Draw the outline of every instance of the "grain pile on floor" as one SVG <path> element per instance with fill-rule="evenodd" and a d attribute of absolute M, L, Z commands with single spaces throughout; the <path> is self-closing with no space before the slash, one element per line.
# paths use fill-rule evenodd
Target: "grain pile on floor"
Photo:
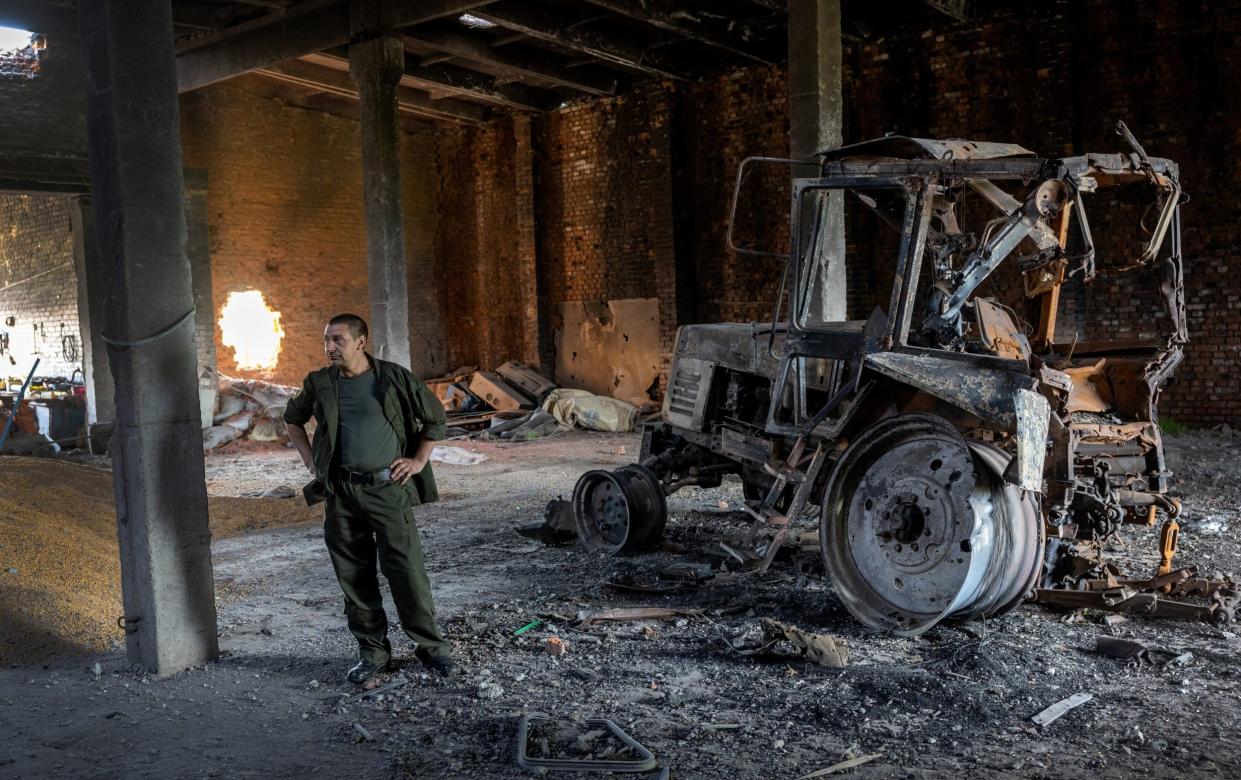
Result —
<path fill-rule="evenodd" d="M 122 639 L 115 620 L 122 613 L 118 547 L 111 472 L 103 469 L 47 459 L 5 457 L 0 461 L 0 664 L 38 663 L 56 655 L 97 652 L 109 649 Z M 216 538 L 253 530 L 321 519 L 321 509 L 307 507 L 302 499 L 212 497 L 210 501 L 211 529 Z"/>

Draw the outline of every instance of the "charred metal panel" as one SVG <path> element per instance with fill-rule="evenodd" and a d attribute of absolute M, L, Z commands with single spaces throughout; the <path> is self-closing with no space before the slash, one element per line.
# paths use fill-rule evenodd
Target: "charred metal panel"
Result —
<path fill-rule="evenodd" d="M 929 139 L 900 136 L 885 137 L 821 152 L 829 160 L 865 157 L 911 158 L 922 157 L 937 160 L 975 160 L 1020 157 L 1036 157 L 1035 153 L 1018 145 L 960 139 Z"/>
<path fill-rule="evenodd" d="M 710 361 L 721 366 L 774 379 L 779 367 L 778 359 L 768 352 L 771 333 L 770 327 L 745 324 L 724 323 L 719 324 L 682 326 L 679 331 L 676 352 L 678 362 L 683 356 Z M 783 331 L 776 333 L 776 354 L 783 342 Z"/>
<path fill-rule="evenodd" d="M 704 413 L 715 365 L 709 361 L 691 357 L 680 357 L 675 362 L 673 371 L 669 379 L 668 391 L 665 395 L 663 410 L 664 418 L 673 425 L 695 431 L 703 431 Z"/>
<path fill-rule="evenodd" d="M 1026 366 L 1016 361 L 1002 361 L 1013 365 L 1007 370 L 995 368 L 971 356 L 952 353 L 939 355 L 892 352 L 879 352 L 866 356 L 864 363 L 867 368 L 902 383 L 919 389 L 948 402 L 986 421 L 1000 426 L 1007 431 L 1015 430 L 1017 421 L 1014 397 L 1019 390 L 1034 390 L 1035 380 L 1023 372 Z"/>

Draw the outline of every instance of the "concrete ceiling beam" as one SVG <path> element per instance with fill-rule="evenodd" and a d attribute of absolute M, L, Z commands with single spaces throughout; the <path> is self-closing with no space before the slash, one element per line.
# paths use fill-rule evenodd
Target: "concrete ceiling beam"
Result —
<path fill-rule="evenodd" d="M 477 63 L 505 75 L 510 75 L 517 79 L 531 79 L 597 96 L 609 96 L 615 94 L 617 86 L 616 80 L 582 73 L 566 74 L 565 69 L 557 64 L 545 62 L 533 57 L 521 55 L 495 49 L 483 39 L 466 34 L 442 30 L 405 30 L 404 36 L 409 40 L 451 55 L 461 60 Z"/>
<path fill-rule="evenodd" d="M 255 73 L 264 77 L 356 100 L 360 98 L 356 86 L 346 72 L 300 60 L 288 62 L 257 69 Z M 428 118 L 471 124 L 481 124 L 487 120 L 487 110 L 473 104 L 451 100 L 433 100 L 429 97 L 402 85 L 397 90 L 397 106 L 399 111 Z"/>
<path fill-rule="evenodd" d="M 764 64 L 773 64 L 771 60 L 750 50 L 742 37 L 731 33 L 712 30 L 695 17 L 695 13 L 667 0 L 585 0 L 590 4 L 624 17 L 636 20 L 693 41 L 729 52 L 738 56 Z"/>
<path fill-rule="evenodd" d="M 185 92 L 249 71 L 309 53 L 347 44 L 351 36 L 350 4 L 335 0 L 307 0 L 299 4 L 191 41 L 177 51 L 178 90 Z M 385 27 L 398 28 L 470 11 L 487 5 L 491 0 L 425 0 L 415 3 L 386 0 L 381 3 L 379 18 Z"/>
<path fill-rule="evenodd" d="M 503 86 L 494 77 L 474 71 L 445 64 L 441 65 L 421 66 L 413 55 L 406 54 L 405 72 L 400 81 L 402 86 L 514 110 L 536 112 L 544 110 L 550 103 L 549 99 L 530 88 L 521 85 Z M 333 53 L 317 53 L 305 55 L 299 59 L 313 64 L 348 72 L 348 59 Z"/>
<path fill-rule="evenodd" d="M 520 33 L 532 39 L 551 44 L 633 71 L 663 79 L 684 80 L 685 76 L 674 67 L 652 56 L 645 47 L 618 39 L 610 35 L 604 35 L 561 23 L 554 17 L 534 8 L 510 6 L 505 7 L 491 6 L 471 13 L 514 33 Z"/>

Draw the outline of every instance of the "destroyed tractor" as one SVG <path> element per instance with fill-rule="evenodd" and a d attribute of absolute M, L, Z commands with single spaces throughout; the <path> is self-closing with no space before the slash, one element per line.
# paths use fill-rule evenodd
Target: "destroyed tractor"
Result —
<path fill-rule="evenodd" d="M 589 549 L 615 554 L 659 544 L 667 522 L 667 496 L 687 486 L 717 487 L 728 474 L 741 478 L 752 522 L 742 550 L 729 550 L 753 571 L 765 571 L 801 525 L 817 518 L 819 551 L 831 585 L 847 609 L 866 626 L 903 635 L 916 635 L 943 621 L 997 616 L 1030 599 L 1059 605 L 1229 622 L 1233 619 L 1238 593 L 1227 579 L 1202 579 L 1192 567 L 1173 569 L 1180 505 L 1172 496 L 1157 414 L 1160 393 L 1181 360 L 1187 339 L 1182 277 L 1179 170 L 1174 161 L 1148 156 L 1123 123 L 1116 127 L 1131 151 L 1044 159 L 1016 145 L 890 136 L 829 151 L 808 162 L 815 175 L 792 180 L 787 247 L 775 252 L 737 244 L 738 203 L 751 170 L 763 164 L 806 166 L 808 161 L 750 157 L 739 166 L 727 242 L 738 255 L 778 254 L 786 264 L 770 323 L 687 325 L 678 332 L 660 420 L 643 426 L 640 462 L 612 471 L 590 470 L 577 482 L 572 503 L 579 537 Z M 1127 578 L 1103 552 L 1125 524 L 1161 524 L 1158 571 Z M 1117 311 L 1140 311 L 1137 328 L 1126 332 Z M 847 297 L 836 280 L 849 269 Z"/>

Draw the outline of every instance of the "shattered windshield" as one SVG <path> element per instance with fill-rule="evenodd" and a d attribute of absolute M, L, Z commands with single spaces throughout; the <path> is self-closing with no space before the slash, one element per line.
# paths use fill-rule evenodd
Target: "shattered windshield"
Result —
<path fill-rule="evenodd" d="M 850 319 L 865 319 L 876 305 L 886 309 L 890 298 L 902 228 L 909 205 L 909 194 L 900 187 L 810 189 L 803 193 L 799 222 L 798 305 L 796 320 L 798 327 L 810 329 Z M 845 268 L 850 270 L 846 289 Z"/>

